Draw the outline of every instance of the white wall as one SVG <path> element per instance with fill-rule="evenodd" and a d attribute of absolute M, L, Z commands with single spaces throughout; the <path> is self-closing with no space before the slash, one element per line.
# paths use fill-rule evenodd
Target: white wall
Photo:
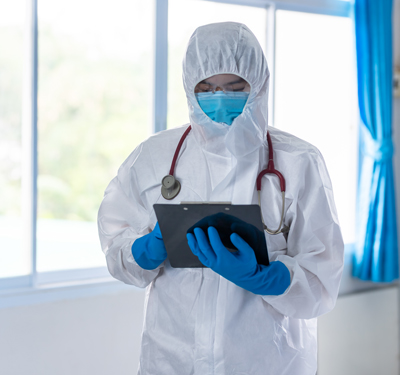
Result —
<path fill-rule="evenodd" d="M 318 323 L 318 338 L 319 342 L 318 365 L 318 375 L 399 375 L 399 344 L 398 335 L 399 329 L 398 318 L 399 304 L 397 287 L 392 287 L 383 290 L 363 293 L 356 295 L 340 297 L 334 310 L 330 313 L 319 318 Z"/>
<path fill-rule="evenodd" d="M 132 287 L 132 291 L 87 298 L 68 300 L 16 308 L 0 309 L 0 375 L 131 375 L 136 374 L 138 365 L 140 340 L 143 318 L 144 291 Z"/>

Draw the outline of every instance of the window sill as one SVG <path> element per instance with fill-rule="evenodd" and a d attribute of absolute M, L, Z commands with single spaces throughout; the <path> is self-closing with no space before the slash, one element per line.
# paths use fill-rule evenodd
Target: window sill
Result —
<path fill-rule="evenodd" d="M 0 309 L 16 307 L 33 305 L 52 302 L 65 300 L 85 298 L 116 293 L 130 292 L 134 291 L 142 294 L 144 290 L 131 285 L 127 285 L 121 282 L 116 280 L 110 276 L 105 278 L 82 280 L 45 284 L 35 287 L 29 287 L 10 289 L 0 291 Z"/>
<path fill-rule="evenodd" d="M 360 280 L 352 277 L 352 254 L 350 251 L 346 251 L 345 254 L 344 264 L 344 268 L 339 291 L 339 297 L 375 290 L 377 290 L 389 287 L 398 286 L 398 280 L 391 283 L 378 283 Z"/>
<path fill-rule="evenodd" d="M 130 292 L 143 293 L 144 290 L 131 285 L 127 285 L 119 281 L 104 273 L 103 270 L 97 270 L 93 275 L 103 276 L 83 279 L 79 279 L 71 280 L 71 276 L 79 277 L 79 272 L 83 273 L 83 270 L 77 270 L 73 272 L 68 272 L 68 281 L 62 272 L 41 276 L 41 284 L 35 287 L 23 286 L 16 283 L 14 288 L 0 290 L 0 309 L 39 304 L 65 300 L 84 298 L 117 293 Z M 351 252 L 346 252 L 344 269 L 339 292 L 339 297 L 348 296 L 354 294 L 396 286 L 399 282 L 387 283 L 377 283 L 367 282 L 356 279 L 351 276 Z M 84 272 L 87 277 L 87 270 Z"/>

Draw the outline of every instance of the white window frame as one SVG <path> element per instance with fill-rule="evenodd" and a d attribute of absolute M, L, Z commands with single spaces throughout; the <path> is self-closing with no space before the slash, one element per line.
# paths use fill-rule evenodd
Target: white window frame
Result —
<path fill-rule="evenodd" d="M 22 300 L 31 301 L 47 301 L 49 296 L 59 299 L 59 291 L 70 297 L 82 293 L 82 285 L 90 285 L 89 294 L 104 292 L 110 290 L 110 284 L 114 285 L 118 289 L 125 290 L 119 282 L 114 282 L 105 267 L 38 273 L 37 268 L 36 233 L 37 221 L 38 134 L 37 123 L 38 66 L 38 16 L 37 12 L 38 0 L 27 0 L 25 59 L 22 132 L 23 156 L 23 181 L 22 185 L 24 234 L 26 234 L 25 248 L 31 255 L 31 270 L 30 275 L 0 279 L 0 307 L 6 306 L 21 305 Z M 350 17 L 351 7 L 350 2 L 335 0 L 200 0 L 205 1 L 249 6 L 267 9 L 267 57 L 269 64 L 271 77 L 270 94 L 270 102 L 271 122 L 273 125 L 275 61 L 275 19 L 277 10 L 285 10 L 343 17 Z M 154 76 L 153 117 L 151 132 L 156 132 L 166 129 L 167 125 L 168 32 L 168 0 L 154 0 L 154 25 L 155 29 L 154 52 Z M 360 289 L 371 288 L 372 284 L 364 283 L 360 284 L 355 280 L 348 277 L 344 294 Z M 25 297 L 30 293 L 39 296 L 35 299 Z M 78 284 L 80 292 L 70 292 L 76 289 Z M 46 299 L 39 291 L 46 291 Z M 97 289 L 92 287 L 97 284 Z M 104 285 L 103 289 L 98 285 Z M 352 287 L 347 283 L 352 283 Z"/>

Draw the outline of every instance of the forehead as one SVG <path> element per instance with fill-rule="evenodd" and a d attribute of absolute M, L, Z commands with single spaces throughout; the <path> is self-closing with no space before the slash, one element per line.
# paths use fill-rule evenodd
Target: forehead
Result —
<path fill-rule="evenodd" d="M 232 74 L 218 74 L 205 79 L 201 82 L 204 82 L 216 85 L 223 85 L 244 81 L 242 78 L 236 75 Z"/>

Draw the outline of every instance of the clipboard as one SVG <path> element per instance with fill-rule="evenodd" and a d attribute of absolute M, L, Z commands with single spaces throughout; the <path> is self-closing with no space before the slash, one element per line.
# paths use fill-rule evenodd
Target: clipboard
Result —
<path fill-rule="evenodd" d="M 197 226 L 202 228 L 207 236 L 207 227 L 211 225 L 217 228 L 222 241 L 229 251 L 237 251 L 229 239 L 229 235 L 233 233 L 231 227 L 236 228 L 235 232 L 239 234 L 254 250 L 258 264 L 269 265 L 269 260 L 260 209 L 259 205 L 233 205 L 228 202 L 182 202 L 179 204 L 154 204 L 154 208 L 171 266 L 175 268 L 194 268 L 205 267 L 200 261 L 192 252 L 188 245 L 186 236 L 187 232 Z"/>

